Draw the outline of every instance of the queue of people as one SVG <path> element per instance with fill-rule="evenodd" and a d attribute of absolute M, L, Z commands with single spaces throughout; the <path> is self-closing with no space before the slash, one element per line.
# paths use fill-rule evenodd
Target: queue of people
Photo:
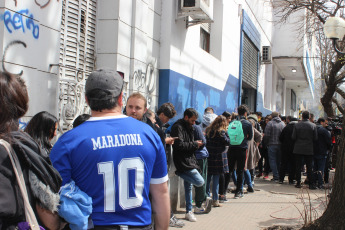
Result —
<path fill-rule="evenodd" d="M 182 220 L 177 219 L 170 207 L 168 180 L 167 150 L 171 145 L 173 152 L 173 160 L 177 176 L 184 180 L 186 212 L 185 219 L 192 222 L 198 221 L 195 214 L 207 214 L 229 201 L 229 193 L 234 192 L 234 199 L 245 197 L 243 192 L 253 193 L 255 184 L 254 179 L 262 177 L 267 180 L 271 171 L 273 175 L 272 181 L 283 184 L 287 172 L 289 184 L 294 184 L 297 188 L 301 188 L 301 170 L 306 163 L 308 189 L 324 188 L 324 172 L 328 153 L 331 148 L 331 137 L 327 128 L 327 119 L 319 118 L 316 124 L 310 121 L 310 114 L 307 110 L 302 113 L 302 121 L 290 116 L 283 120 L 276 111 L 263 118 L 261 112 L 251 113 L 246 105 L 240 105 L 235 113 L 224 112 L 218 116 L 212 107 L 206 108 L 202 117 L 194 108 L 188 108 L 184 111 L 183 116 L 167 128 L 169 121 L 177 115 L 172 103 L 163 103 L 156 113 L 148 109 L 146 99 L 141 93 L 134 93 L 129 96 L 124 111 L 122 95 L 124 81 L 122 76 L 112 69 L 100 69 L 91 73 L 86 82 L 85 89 L 86 100 L 91 110 L 91 115 L 85 114 L 79 116 L 73 123 L 73 129 L 62 135 L 53 146 L 50 141 L 57 135 L 58 119 L 47 112 L 40 112 L 33 117 L 24 130 L 20 132 L 18 120 L 27 112 L 29 100 L 25 83 L 20 78 L 5 72 L 0 72 L 0 185 L 0 229 L 25 229 L 25 226 L 35 230 L 41 227 L 48 229 L 97 229 L 101 230 L 116 229 L 168 229 L 169 226 L 182 228 L 184 224 Z M 231 179 L 236 187 L 233 191 L 229 190 Z"/>

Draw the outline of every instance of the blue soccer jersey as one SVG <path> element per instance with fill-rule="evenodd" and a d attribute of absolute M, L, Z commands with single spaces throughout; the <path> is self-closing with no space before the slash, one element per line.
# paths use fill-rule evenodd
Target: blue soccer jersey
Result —
<path fill-rule="evenodd" d="M 92 218 L 94 225 L 124 225 L 141 226 L 151 224 L 151 206 L 149 198 L 149 190 L 150 184 L 159 184 L 168 181 L 166 159 L 164 148 L 159 137 L 151 127 L 144 123 L 127 116 L 122 115 L 114 117 L 93 117 L 84 123 L 62 135 L 52 149 L 50 157 L 54 167 L 60 172 L 64 184 L 74 180 L 81 190 L 88 194 L 92 198 L 93 204 Z"/>

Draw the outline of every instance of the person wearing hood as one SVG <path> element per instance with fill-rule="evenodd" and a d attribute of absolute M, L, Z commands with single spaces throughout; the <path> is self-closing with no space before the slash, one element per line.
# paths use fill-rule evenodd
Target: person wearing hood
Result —
<path fill-rule="evenodd" d="M 213 108 L 211 107 L 207 107 L 204 112 L 202 123 L 202 129 L 204 133 L 206 129 L 213 121 L 214 121 L 217 116 L 214 112 Z"/>
<path fill-rule="evenodd" d="M 280 142 L 281 140 L 282 146 L 281 144 L 282 157 L 279 175 L 279 183 L 282 184 L 284 180 L 287 169 L 290 168 L 288 177 L 289 183 L 289 184 L 293 184 L 294 183 L 295 171 L 295 161 L 293 151 L 294 146 L 294 142 L 292 139 L 292 134 L 294 126 L 298 121 L 297 118 L 291 117 L 292 116 L 287 116 L 287 124 L 282 131 L 279 137 Z"/>
<path fill-rule="evenodd" d="M 248 120 L 253 120 L 254 122 L 254 128 L 261 133 L 263 133 L 263 131 L 260 125 L 258 120 L 259 120 L 257 115 L 255 114 L 251 114 L 248 116 Z"/>
<path fill-rule="evenodd" d="M 285 125 L 280 118 L 278 112 L 272 112 L 271 117 L 272 115 L 272 120 L 268 123 L 265 129 L 265 135 L 268 141 L 268 151 L 269 163 L 273 173 L 273 176 L 272 181 L 277 182 L 279 181 L 279 169 L 281 158 L 281 143 L 279 139 L 279 137 Z"/>

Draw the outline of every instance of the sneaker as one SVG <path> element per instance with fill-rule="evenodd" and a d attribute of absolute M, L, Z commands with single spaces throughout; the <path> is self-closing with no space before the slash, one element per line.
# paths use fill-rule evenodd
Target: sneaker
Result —
<path fill-rule="evenodd" d="M 269 179 L 269 176 L 267 174 L 262 178 L 265 179 Z"/>
<path fill-rule="evenodd" d="M 212 198 L 211 197 L 207 197 L 205 203 L 204 208 L 205 206 L 205 214 L 209 213 L 211 211 L 212 207 Z"/>
<path fill-rule="evenodd" d="M 220 203 L 224 203 L 229 202 L 226 197 L 226 195 L 219 195 L 219 199 L 218 199 Z"/>
<path fill-rule="evenodd" d="M 277 179 L 272 178 L 271 181 L 277 183 L 280 181 Z"/>
<path fill-rule="evenodd" d="M 170 227 L 174 227 L 181 228 L 186 225 L 185 224 L 183 221 L 182 221 L 176 218 L 175 215 L 173 215 L 170 220 L 169 225 Z"/>
<path fill-rule="evenodd" d="M 202 206 L 200 207 L 195 207 L 194 209 L 194 213 L 197 214 L 205 214 L 206 213 L 206 209 Z"/>
<path fill-rule="evenodd" d="M 234 199 L 242 198 L 243 196 L 243 192 L 241 191 L 237 191 L 234 197 Z"/>
<path fill-rule="evenodd" d="M 195 217 L 193 212 L 191 211 L 189 211 L 189 212 L 185 214 L 185 219 L 192 222 L 196 222 L 197 221 L 196 217 Z"/>
<path fill-rule="evenodd" d="M 251 193 L 254 193 L 254 191 L 253 187 L 248 187 L 247 191 Z"/>
<path fill-rule="evenodd" d="M 263 173 L 259 173 L 255 176 L 259 178 L 264 175 L 263 174 Z"/>
<path fill-rule="evenodd" d="M 213 200 L 212 203 L 213 207 L 222 207 L 222 206 L 219 202 L 218 200 Z"/>
<path fill-rule="evenodd" d="M 279 180 L 279 184 L 283 184 L 283 181 L 281 180 Z"/>
<path fill-rule="evenodd" d="M 294 186 L 297 188 L 301 188 L 302 187 L 300 183 L 298 183 Z"/>

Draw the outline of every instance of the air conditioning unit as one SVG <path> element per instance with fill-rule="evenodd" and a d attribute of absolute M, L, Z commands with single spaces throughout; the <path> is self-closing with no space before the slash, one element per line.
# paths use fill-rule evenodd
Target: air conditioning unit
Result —
<path fill-rule="evenodd" d="M 263 46 L 262 49 L 262 60 L 260 60 L 264 63 L 272 63 L 271 52 L 271 47 L 269 46 Z"/>
<path fill-rule="evenodd" d="M 180 0 L 180 16 L 190 16 L 193 20 L 203 22 L 213 22 L 213 0 Z"/>

